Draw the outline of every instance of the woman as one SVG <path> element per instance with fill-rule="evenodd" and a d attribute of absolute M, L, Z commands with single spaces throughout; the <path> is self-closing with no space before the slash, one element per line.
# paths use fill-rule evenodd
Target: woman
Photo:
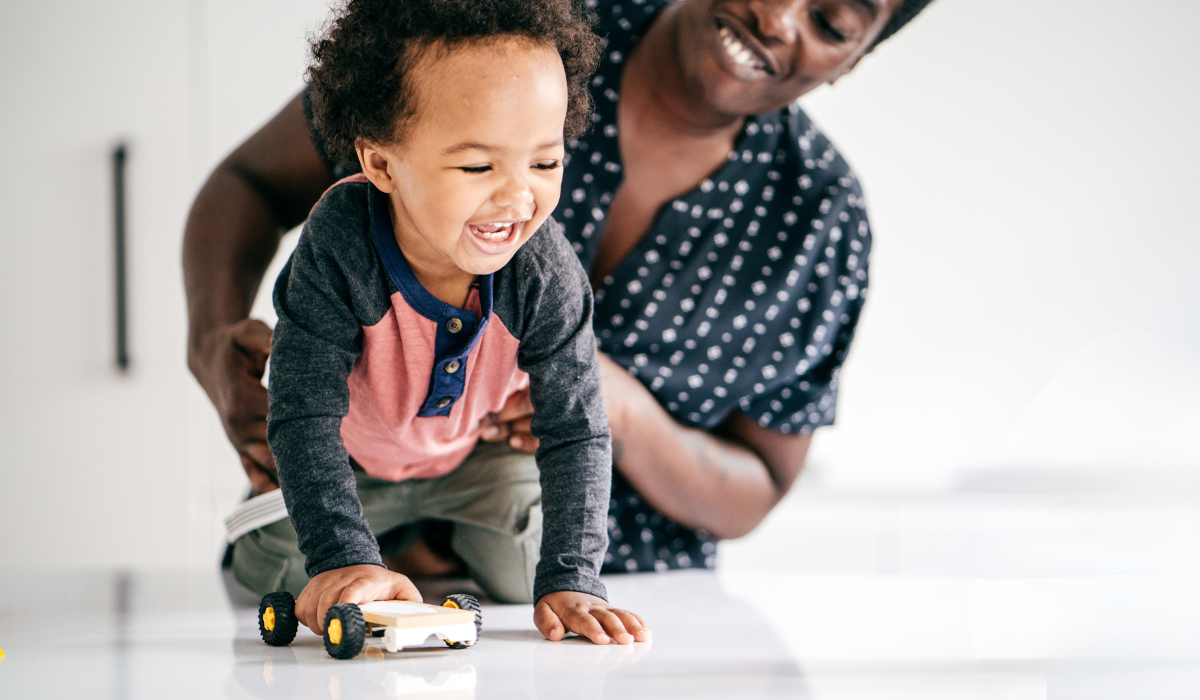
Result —
<path fill-rule="evenodd" d="M 849 72 L 865 54 L 922 10 L 929 0 L 684 0 L 599 3 L 600 29 L 609 39 L 605 60 L 593 81 L 595 130 L 570 147 L 561 200 L 556 215 L 593 281 L 606 406 L 612 431 L 615 467 L 606 572 L 714 566 L 716 540 L 750 532 L 786 494 L 803 466 L 813 430 L 834 421 L 837 381 L 865 295 L 870 237 L 862 196 L 852 171 L 794 103 L 802 95 Z M 274 465 L 265 438 L 266 393 L 259 382 L 270 346 L 270 328 L 245 316 L 282 233 L 301 222 L 323 190 L 347 170 L 323 156 L 321 138 L 310 131 L 302 94 L 218 167 L 197 197 L 187 224 L 184 260 L 189 306 L 189 366 L 214 403 L 257 493 L 275 488 Z M 484 433 L 485 439 L 507 439 L 520 450 L 537 448 L 528 431 L 528 399 L 517 395 Z M 427 547 L 417 546 L 404 564 L 412 573 L 445 571 L 448 565 Z"/>

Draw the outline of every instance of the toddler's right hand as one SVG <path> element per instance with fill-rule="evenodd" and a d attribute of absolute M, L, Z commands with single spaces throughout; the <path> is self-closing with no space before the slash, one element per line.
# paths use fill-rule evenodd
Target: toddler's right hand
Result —
<path fill-rule="evenodd" d="M 333 605 L 340 603 L 352 603 L 361 604 L 378 600 L 408 600 L 422 602 L 422 596 L 408 577 L 379 566 L 369 564 L 348 566 L 323 572 L 312 578 L 297 599 L 295 612 L 298 620 L 317 634 L 323 634 L 323 625 L 327 611 Z"/>

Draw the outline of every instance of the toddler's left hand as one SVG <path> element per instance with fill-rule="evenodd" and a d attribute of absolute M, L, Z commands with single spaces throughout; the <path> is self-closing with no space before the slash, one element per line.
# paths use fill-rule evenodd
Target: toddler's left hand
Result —
<path fill-rule="evenodd" d="M 546 638 L 552 641 L 560 641 L 567 632 L 574 632 L 589 639 L 594 643 L 604 645 L 614 641 L 619 644 L 651 641 L 652 632 L 639 615 L 610 606 L 602 599 L 592 595 L 570 591 L 559 591 L 543 596 L 537 603 L 534 614 L 535 625 Z"/>

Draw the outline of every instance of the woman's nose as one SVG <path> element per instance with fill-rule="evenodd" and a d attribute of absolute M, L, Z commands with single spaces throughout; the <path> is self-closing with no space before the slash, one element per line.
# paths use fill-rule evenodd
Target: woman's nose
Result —
<path fill-rule="evenodd" d="M 748 6 L 756 21 L 758 34 L 768 40 L 775 40 L 786 45 L 790 45 L 796 41 L 799 28 L 799 17 L 807 0 L 751 0 Z"/>

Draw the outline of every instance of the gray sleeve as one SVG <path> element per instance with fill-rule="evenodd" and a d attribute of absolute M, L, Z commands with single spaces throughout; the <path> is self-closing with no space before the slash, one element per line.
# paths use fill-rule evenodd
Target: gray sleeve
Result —
<path fill-rule="evenodd" d="M 588 278 L 556 225 L 547 225 L 518 254 L 496 298 L 496 312 L 520 340 L 518 365 L 529 374 L 533 407 L 532 434 L 541 441 L 536 457 L 542 486 L 543 536 L 534 589 L 534 601 L 554 591 L 576 591 L 607 598 L 598 574 L 607 545 L 607 520 L 612 465 L 610 436 L 603 403 L 592 321 L 592 297 Z"/>
<path fill-rule="evenodd" d="M 357 563 L 382 565 L 378 545 L 362 513 L 352 469 L 340 435 L 341 423 L 349 408 L 348 377 L 361 350 L 362 320 L 356 315 L 353 297 L 362 290 L 358 280 L 367 253 L 354 244 L 357 238 L 346 234 L 362 223 L 337 210 L 353 193 L 336 191 L 327 196 L 310 217 L 293 256 L 282 271 L 274 290 L 274 303 L 278 316 L 272 344 L 269 395 L 268 440 L 277 464 L 284 498 L 298 537 L 300 551 L 305 555 L 308 576 Z"/>

